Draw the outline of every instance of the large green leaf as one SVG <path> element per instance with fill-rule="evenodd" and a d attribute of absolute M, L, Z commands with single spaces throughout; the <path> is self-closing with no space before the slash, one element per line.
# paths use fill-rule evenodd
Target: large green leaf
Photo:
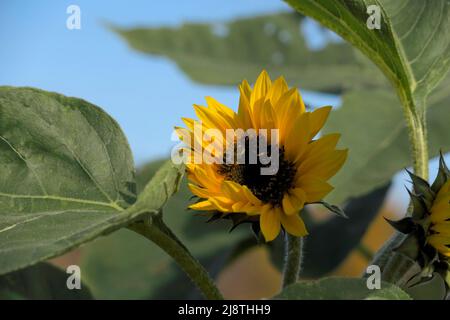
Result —
<path fill-rule="evenodd" d="M 325 132 L 338 132 L 342 133 L 341 145 L 349 149 L 349 157 L 343 168 L 332 181 L 332 185 L 336 188 L 331 192 L 326 201 L 333 203 L 340 203 L 351 197 L 360 196 L 386 184 L 394 174 L 410 165 L 408 135 L 401 109 L 396 107 L 399 103 L 398 98 L 392 93 L 382 90 L 359 90 L 344 95 L 342 107 L 332 112 L 330 118 L 325 127 Z M 450 110 L 450 97 L 443 98 L 432 95 L 430 99 L 430 106 L 428 112 L 429 140 L 430 156 L 437 156 L 441 148 L 445 151 L 450 149 L 448 118 L 448 114 Z"/>
<path fill-rule="evenodd" d="M 437 0 L 431 1 L 413 0 L 285 0 L 301 13 L 315 19 L 325 26 L 336 32 L 363 52 L 378 65 L 388 78 L 392 81 L 406 101 L 410 101 L 409 106 L 412 112 L 417 111 L 417 107 L 424 107 L 426 97 L 431 91 L 446 74 L 450 65 L 450 7 L 447 0 Z M 367 22 L 369 16 L 367 9 L 372 4 L 379 8 L 381 16 L 380 29 L 368 29 Z"/>
<path fill-rule="evenodd" d="M 405 290 L 413 299 L 418 300 L 445 300 L 447 292 L 445 281 L 442 276 L 437 273 L 433 273 L 430 279 L 421 282 L 411 287 L 405 288 Z"/>
<path fill-rule="evenodd" d="M 182 70 L 195 81 L 208 84 L 235 85 L 244 79 L 254 79 L 264 68 L 273 76 L 283 75 L 290 84 L 306 89 L 331 92 L 338 92 L 350 87 L 383 85 L 385 80 L 376 72 L 365 73 L 362 65 L 354 58 L 352 48 L 344 43 L 330 43 L 322 49 L 315 51 L 308 49 L 300 29 L 301 16 L 289 13 L 270 15 L 240 19 L 224 24 L 213 23 L 207 24 L 184 24 L 179 27 L 148 28 L 144 27 L 127 29 L 111 27 L 119 34 L 136 50 L 149 54 L 166 56 L 175 61 Z"/>
<path fill-rule="evenodd" d="M 167 254 L 143 237 L 127 230 L 121 230 L 115 233 L 89 244 L 83 248 L 81 265 L 84 272 L 84 276 L 92 291 L 97 298 L 113 299 L 168 299 L 201 298 L 193 284 Z M 207 269 L 214 278 L 227 262 L 231 252 L 245 235 L 249 235 L 251 231 L 242 226 L 229 234 L 230 224 L 224 221 L 206 224 L 207 217 L 196 216 L 196 212 L 186 209 L 192 195 L 184 182 L 180 186 L 179 192 L 169 200 L 164 209 L 164 221 L 189 249 L 192 253 Z M 155 161 L 138 170 L 137 176 L 138 190 L 143 190 L 146 183 L 163 161 Z"/>
<path fill-rule="evenodd" d="M 342 278 L 335 277 L 331 278 L 325 278 L 315 281 L 300 281 L 285 288 L 280 294 L 275 297 L 277 299 L 300 300 L 351 300 L 372 299 L 409 300 L 412 299 L 399 288 L 389 283 L 381 283 L 381 289 L 368 290 L 367 286 L 366 279 L 354 278 Z"/>
<path fill-rule="evenodd" d="M 146 212 L 158 212 L 170 196 L 175 192 L 183 170 L 169 163 L 159 171 L 141 199 L 131 206 L 136 199 L 133 161 L 127 141 L 116 122 L 98 107 L 82 100 L 30 88 L 0 87 L 0 192 L 0 274 L 16 270 L 63 253 L 80 244 L 126 225 Z"/>
<path fill-rule="evenodd" d="M 32 299 L 47 300 L 51 299 L 66 300 L 92 299 L 90 292 L 85 284 L 81 282 L 81 288 L 69 290 L 67 286 L 67 280 L 70 275 L 56 267 L 46 263 L 39 263 L 35 265 L 0 277 L 0 300 L 5 299 Z"/>

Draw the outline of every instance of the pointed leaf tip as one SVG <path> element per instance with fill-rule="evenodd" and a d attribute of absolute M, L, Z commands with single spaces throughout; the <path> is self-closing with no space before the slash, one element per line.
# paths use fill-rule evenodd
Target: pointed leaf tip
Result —
<path fill-rule="evenodd" d="M 416 226 L 412 219 L 413 218 L 407 217 L 405 218 L 397 221 L 391 220 L 385 217 L 383 217 L 385 220 L 387 222 L 395 229 L 400 232 L 404 234 L 408 234 L 415 230 Z"/>
<path fill-rule="evenodd" d="M 343 209 L 336 205 L 333 205 L 328 203 L 324 201 L 320 201 L 319 203 L 321 204 L 330 211 L 337 215 L 337 216 L 348 219 L 349 218 L 346 214 Z"/>

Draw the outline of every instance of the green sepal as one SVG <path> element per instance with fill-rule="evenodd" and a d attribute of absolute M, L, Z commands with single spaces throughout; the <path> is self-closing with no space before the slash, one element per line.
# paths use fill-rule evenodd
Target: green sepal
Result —
<path fill-rule="evenodd" d="M 450 177 L 450 171 L 446 165 L 443 155 L 441 150 L 439 162 L 439 167 L 437 176 L 431 187 L 432 190 L 437 194 L 442 187 L 447 181 Z"/>
<path fill-rule="evenodd" d="M 385 266 L 383 270 L 383 280 L 393 283 L 398 286 L 404 287 L 409 280 L 421 274 L 422 268 L 416 260 L 412 258 L 400 251 L 394 250 L 392 255 L 389 261 Z"/>
<path fill-rule="evenodd" d="M 232 226 L 229 231 L 230 232 L 231 232 L 240 225 L 244 223 L 250 223 L 253 221 L 249 220 L 249 215 L 242 213 L 234 213 L 226 216 L 232 221 Z"/>
<path fill-rule="evenodd" d="M 321 204 L 330 211 L 340 217 L 342 217 L 348 219 L 348 217 L 342 208 L 338 207 L 340 206 L 330 204 L 324 201 L 323 201 L 316 202 L 320 204 Z"/>
<path fill-rule="evenodd" d="M 209 216 L 208 220 L 206 220 L 206 223 L 209 223 L 214 222 L 218 220 L 230 220 L 232 224 L 231 228 L 230 228 L 229 232 L 231 232 L 235 229 L 240 225 L 245 223 L 258 224 L 259 226 L 258 220 L 253 217 L 250 216 L 245 213 L 237 213 L 229 214 L 218 211 L 210 211 L 204 214 L 198 214 L 196 215 L 203 216 Z"/>
<path fill-rule="evenodd" d="M 218 212 L 213 212 L 206 222 L 208 223 L 213 222 L 219 220 L 223 218 L 223 213 L 216 211 Z M 196 215 L 205 216 L 202 214 L 198 214 Z"/>
<path fill-rule="evenodd" d="M 424 218 L 429 214 L 429 209 L 428 209 L 423 197 L 415 194 L 408 189 L 406 188 L 407 191 L 410 197 L 413 207 L 412 217 L 414 221 L 422 220 Z"/>
<path fill-rule="evenodd" d="M 267 243 L 261 231 L 259 222 L 254 222 L 252 223 L 251 224 L 251 229 L 256 241 L 260 245 L 265 244 L 272 245 L 276 242 L 274 241 Z"/>
<path fill-rule="evenodd" d="M 448 261 L 444 262 L 447 264 L 447 271 L 445 273 L 445 280 L 448 287 L 450 287 L 450 262 Z M 450 289 L 448 293 L 449 297 L 446 299 L 450 298 Z"/>
<path fill-rule="evenodd" d="M 401 242 L 402 243 L 393 250 L 396 252 L 401 253 L 411 259 L 416 260 L 419 256 L 420 251 L 422 247 L 422 240 L 419 234 L 418 230 L 414 232 L 409 233 L 405 239 Z"/>
<path fill-rule="evenodd" d="M 422 249 L 421 254 L 422 264 L 424 265 L 424 275 L 430 275 L 431 273 L 435 271 L 435 265 L 437 265 L 438 264 L 440 259 L 438 251 L 433 247 L 429 245 L 427 245 Z M 428 270 L 428 274 L 425 271 Z"/>
<path fill-rule="evenodd" d="M 391 220 L 385 217 L 384 216 L 385 221 L 386 221 L 395 229 L 400 232 L 404 234 L 408 234 L 412 232 L 417 229 L 417 225 L 410 216 L 397 221 Z"/>
<path fill-rule="evenodd" d="M 412 181 L 414 193 L 419 196 L 422 196 L 425 203 L 428 209 L 431 209 L 432 204 L 436 195 L 434 191 L 431 188 L 428 182 L 420 177 L 414 174 L 408 170 L 406 170 L 410 177 Z"/>

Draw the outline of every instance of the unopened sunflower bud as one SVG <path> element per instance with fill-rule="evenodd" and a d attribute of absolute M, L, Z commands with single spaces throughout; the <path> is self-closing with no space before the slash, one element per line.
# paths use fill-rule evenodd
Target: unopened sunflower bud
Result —
<path fill-rule="evenodd" d="M 407 235 L 404 241 L 397 247 L 395 251 L 408 257 L 414 260 L 420 265 L 420 269 L 409 284 L 416 286 L 420 283 L 427 281 L 437 273 L 440 275 L 440 279 L 445 279 L 448 285 L 450 278 L 448 274 L 450 265 L 450 172 L 445 163 L 441 153 L 439 171 L 437 177 L 431 186 L 423 179 L 409 172 L 413 186 L 412 191 L 409 191 L 412 205 L 412 211 L 410 216 L 398 221 L 391 221 L 387 220 L 395 229 Z"/>

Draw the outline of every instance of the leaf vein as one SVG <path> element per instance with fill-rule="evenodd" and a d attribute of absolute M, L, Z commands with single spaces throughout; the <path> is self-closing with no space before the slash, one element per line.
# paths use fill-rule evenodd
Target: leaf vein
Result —
<path fill-rule="evenodd" d="M 0 139 L 4 141 L 18 157 L 22 160 L 33 175 L 37 181 L 42 191 L 46 196 L 48 193 L 42 182 L 42 181 L 39 177 L 36 172 L 30 164 L 28 160 L 13 146 L 11 142 L 7 140 L 4 136 L 0 135 Z"/>

